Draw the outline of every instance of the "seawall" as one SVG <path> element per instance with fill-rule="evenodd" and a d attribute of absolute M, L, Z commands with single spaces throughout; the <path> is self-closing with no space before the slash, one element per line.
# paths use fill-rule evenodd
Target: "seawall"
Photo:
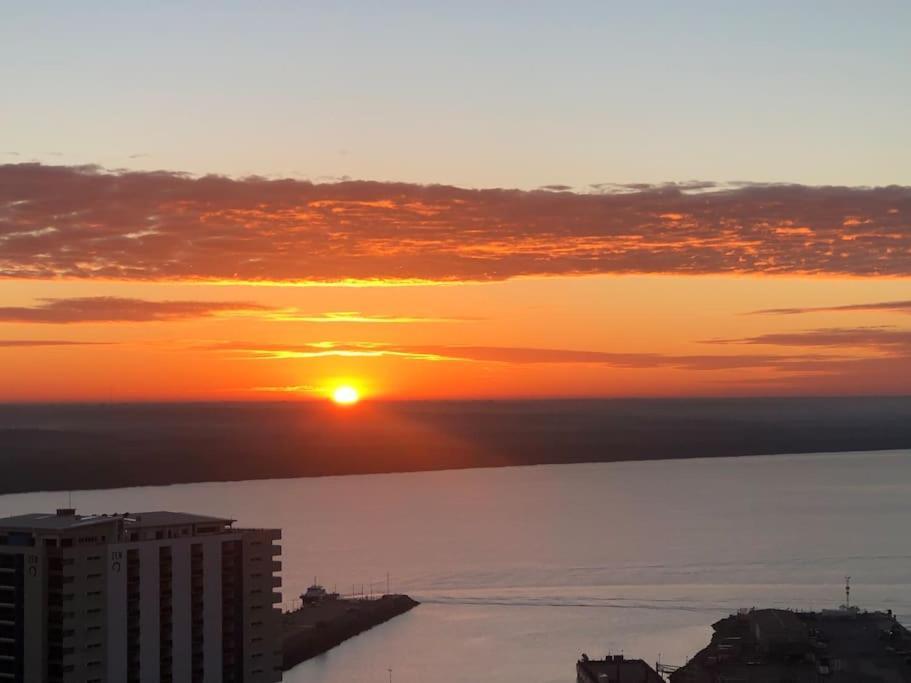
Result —
<path fill-rule="evenodd" d="M 283 656 L 282 669 L 287 670 L 296 665 L 331 649 L 348 639 L 410 610 L 420 603 L 405 595 L 387 595 L 378 599 L 368 600 L 361 599 L 353 600 L 343 599 L 323 601 L 315 605 L 304 605 L 298 610 L 283 615 Z"/>

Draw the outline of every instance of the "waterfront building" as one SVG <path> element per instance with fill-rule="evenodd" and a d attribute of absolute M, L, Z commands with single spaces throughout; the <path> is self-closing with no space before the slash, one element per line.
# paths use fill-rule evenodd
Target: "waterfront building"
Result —
<path fill-rule="evenodd" d="M 62 509 L 52 514 L 28 514 L 0 519 L 0 683 L 269 683 L 281 680 L 281 644 L 280 585 L 280 530 L 235 528 L 229 519 L 166 511 L 81 516 L 72 509 Z"/>
<path fill-rule="evenodd" d="M 716 683 L 720 681 L 749 681 L 753 683 L 778 683 L 785 680 L 795 683 L 911 683 L 911 632 L 901 625 L 892 612 L 866 611 L 846 606 L 840 609 L 806 612 L 772 609 L 742 610 L 713 624 L 713 633 L 710 643 L 670 675 L 670 683 Z"/>
<path fill-rule="evenodd" d="M 584 653 L 576 665 L 577 683 L 664 683 L 663 679 L 658 675 L 654 669 L 641 659 L 628 659 L 621 655 L 612 655 L 600 660 L 592 660 Z"/>

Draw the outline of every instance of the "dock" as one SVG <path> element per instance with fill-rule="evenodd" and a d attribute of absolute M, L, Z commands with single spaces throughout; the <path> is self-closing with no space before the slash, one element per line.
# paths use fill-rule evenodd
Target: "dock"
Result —
<path fill-rule="evenodd" d="M 282 614 L 282 670 L 285 671 L 298 664 L 326 652 L 347 640 L 379 624 L 383 623 L 416 607 L 419 603 L 406 595 L 394 594 L 372 599 L 360 598 L 355 599 L 336 597 L 302 604 L 301 608 Z"/>

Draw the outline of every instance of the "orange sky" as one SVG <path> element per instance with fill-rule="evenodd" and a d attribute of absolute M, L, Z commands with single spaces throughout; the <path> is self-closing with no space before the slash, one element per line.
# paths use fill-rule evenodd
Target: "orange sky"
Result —
<path fill-rule="evenodd" d="M 0 341 L 0 398 L 7 401 L 84 400 L 248 400 L 324 396 L 339 383 L 354 383 L 369 397 L 402 399 L 500 397 L 907 393 L 911 340 L 894 335 L 908 329 L 908 309 L 825 311 L 785 314 L 754 314 L 756 310 L 905 301 L 911 297 L 909 282 L 904 279 L 759 276 L 603 275 L 517 278 L 501 282 L 392 287 L 270 286 L 149 282 L 1 280 Z M 108 316 L 143 310 L 147 302 L 238 302 L 261 309 L 182 313 L 175 319 L 59 323 L 60 313 L 41 312 L 41 300 L 96 301 L 98 296 L 129 299 Z M 817 342 L 805 335 L 820 330 L 842 330 L 842 338 Z M 9 321 L 26 309 L 59 321 Z M 796 332 L 796 339 L 775 340 L 761 336 Z M 873 332 L 873 339 L 849 337 L 849 332 Z"/>
<path fill-rule="evenodd" d="M 431 11 L 419 3 L 252 3 L 215 12 L 168 2 L 115 11 L 106 3 L 70 3 L 73 9 L 22 2 L 0 22 L 0 58 L 7 93 L 0 112 L 0 401 L 312 398 L 347 380 L 374 398 L 730 395 L 911 393 L 911 89 L 907 88 L 909 2 L 869 10 L 859 3 L 827 3 L 824 13 L 777 3 L 673 3 L 659 10 L 647 3 L 582 2 L 567 7 L 541 3 L 519 12 L 511 3 L 441 3 Z"/>

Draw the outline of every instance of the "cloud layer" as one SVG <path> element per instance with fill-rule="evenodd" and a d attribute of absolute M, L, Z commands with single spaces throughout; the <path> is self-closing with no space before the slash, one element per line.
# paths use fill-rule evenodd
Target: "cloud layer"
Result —
<path fill-rule="evenodd" d="M 823 312 L 893 312 L 911 314 L 911 300 L 877 302 L 817 307 L 803 307 L 787 308 L 765 309 L 751 312 L 755 314 L 794 315 Z"/>
<path fill-rule="evenodd" d="M 885 326 L 861 327 L 828 328 L 791 332 L 768 333 L 746 338 L 729 340 L 716 340 L 716 343 L 728 343 L 793 347 L 814 347 L 859 348 L 873 349 L 888 354 L 899 353 L 911 355 L 911 330 Z"/>
<path fill-rule="evenodd" d="M 410 345 L 363 342 L 350 343 L 324 341 L 293 346 L 277 344 L 260 344 L 245 342 L 223 342 L 206 347 L 212 350 L 238 353 L 248 357 L 267 360 L 301 360 L 331 357 L 364 358 L 398 358 L 421 361 L 451 361 L 516 364 L 586 364 L 638 369 L 667 368 L 690 370 L 722 370 L 756 368 L 769 368 L 779 370 L 798 370 L 808 363 L 837 360 L 838 356 L 820 355 L 730 354 L 704 354 L 682 355 L 654 353 L 630 353 L 544 348 L 486 346 L 432 345 Z"/>
<path fill-rule="evenodd" d="M 0 339 L 0 348 L 23 348 L 36 347 L 59 346 L 89 346 L 104 345 L 106 342 L 73 341 L 69 340 L 43 340 L 39 339 L 19 340 L 6 340 Z"/>
<path fill-rule="evenodd" d="M 749 185 L 718 187 L 708 184 L 595 188 L 585 195 L 557 188 L 528 191 L 501 189 L 471 190 L 452 187 L 363 181 L 317 184 L 299 180 L 233 179 L 211 176 L 199 178 L 164 172 L 105 172 L 97 168 L 13 164 L 0 166 L 0 278 L 98 278 L 132 280 L 213 280 L 334 282 L 348 280 L 413 281 L 499 280 L 522 275 L 559 275 L 609 273 L 738 273 L 903 276 L 911 275 L 911 187 L 862 188 Z"/>
<path fill-rule="evenodd" d="M 140 322 L 176 321 L 225 315 L 249 315 L 271 321 L 312 323 L 401 324 L 463 322 L 471 319 L 379 314 L 368 314 L 355 311 L 343 311 L 320 313 L 306 313 L 294 308 L 284 308 L 251 302 L 229 301 L 206 301 L 152 300 L 118 297 L 78 297 L 74 298 L 42 298 L 33 306 L 0 307 L 0 323 L 35 323 L 46 324 Z"/>
<path fill-rule="evenodd" d="M 166 301 L 153 301 L 130 298 L 108 297 L 59 298 L 41 299 L 38 305 L 26 307 L 0 307 L 0 322 L 60 324 L 73 323 L 170 321 L 213 316 L 226 313 L 273 310 L 269 307 L 248 302 Z"/>

